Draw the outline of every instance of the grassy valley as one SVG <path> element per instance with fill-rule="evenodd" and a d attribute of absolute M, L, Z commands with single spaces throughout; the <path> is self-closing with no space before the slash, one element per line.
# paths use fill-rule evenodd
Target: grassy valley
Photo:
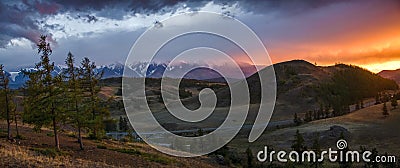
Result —
<path fill-rule="evenodd" d="M 109 137 L 94 138 L 90 136 L 91 132 L 90 127 L 85 127 L 82 132 L 82 139 L 85 149 L 81 150 L 78 142 L 76 128 L 73 124 L 67 123 L 59 124 L 58 134 L 60 144 L 60 150 L 54 148 L 54 132 L 51 127 L 45 126 L 38 133 L 35 125 L 18 123 L 20 137 L 13 140 L 7 140 L 7 122 L 1 121 L 1 147 L 0 151 L 3 165 L 15 165 L 15 167 L 36 166 L 59 166 L 74 167 L 78 165 L 85 167 L 129 167 L 133 165 L 143 167 L 239 167 L 247 165 L 246 158 L 251 152 L 253 156 L 266 145 L 275 149 L 290 150 L 297 130 L 304 136 L 306 146 L 312 147 L 313 140 L 317 137 L 323 149 L 334 145 L 341 132 L 345 132 L 345 136 L 352 148 L 366 147 L 399 156 L 400 151 L 392 145 L 388 148 L 389 144 L 400 140 L 395 131 L 399 127 L 400 113 L 399 109 L 392 107 L 388 102 L 389 116 L 382 115 L 382 102 L 390 101 L 389 95 L 396 95 L 399 86 L 392 81 L 355 66 L 341 64 L 325 67 L 317 66 L 302 60 L 295 60 L 274 65 L 277 82 L 277 101 L 271 122 L 262 136 L 254 143 L 247 143 L 248 131 L 257 114 L 260 98 L 260 87 L 257 73 L 247 78 L 249 85 L 251 100 L 250 110 L 244 127 L 237 137 L 225 147 L 209 155 L 195 158 L 179 158 L 166 155 L 159 152 L 137 139 L 130 137 L 119 139 L 113 139 Z M 160 85 L 161 79 L 150 78 L 146 80 L 146 91 L 147 101 L 155 117 L 167 130 L 196 130 L 218 127 L 224 120 L 229 110 L 230 100 L 230 90 L 224 81 L 213 82 L 190 79 L 183 79 L 180 84 L 179 92 L 183 104 L 189 108 L 194 109 L 199 106 L 198 95 L 200 90 L 204 88 L 211 88 L 216 94 L 218 98 L 217 107 L 212 115 L 204 121 L 194 124 L 181 121 L 175 118 L 167 112 L 161 97 Z M 133 131 L 129 125 L 123 129 L 121 123 L 126 116 L 122 98 L 121 78 L 99 79 L 98 84 L 99 88 L 96 94 L 103 106 L 107 108 L 110 115 L 104 120 L 105 132 L 120 132 Z M 25 97 L 22 90 L 18 90 L 14 100 L 19 113 L 25 111 L 23 101 Z M 323 163 L 327 167 L 335 167 L 336 163 Z M 199 136 L 196 131 L 188 136 Z M 11 128 L 11 132 L 16 132 L 15 128 Z M 283 166 L 279 164 L 270 164 L 276 166 Z"/>

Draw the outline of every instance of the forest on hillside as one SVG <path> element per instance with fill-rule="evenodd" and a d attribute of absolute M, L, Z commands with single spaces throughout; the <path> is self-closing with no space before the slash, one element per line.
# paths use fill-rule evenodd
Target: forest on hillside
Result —
<path fill-rule="evenodd" d="M 348 106 L 355 104 L 360 104 L 364 99 L 377 97 L 380 93 L 389 90 L 398 90 L 399 87 L 395 81 L 381 77 L 378 75 L 357 66 L 341 64 L 334 65 L 338 70 L 335 71 L 330 79 L 321 83 L 317 88 L 318 94 L 318 98 L 322 107 L 332 108 L 334 115 L 340 115 L 344 113 L 348 113 L 349 111 Z"/>

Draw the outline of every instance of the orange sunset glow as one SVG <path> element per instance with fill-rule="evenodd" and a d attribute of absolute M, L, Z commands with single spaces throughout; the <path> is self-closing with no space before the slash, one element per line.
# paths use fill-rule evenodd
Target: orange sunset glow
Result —
<path fill-rule="evenodd" d="M 295 59 L 303 59 L 319 65 L 331 65 L 337 63 L 341 63 L 352 64 L 364 67 L 373 72 L 378 72 L 382 70 L 400 69 L 400 5 L 399 1 L 370 1 L 365 3 L 347 4 L 339 5 L 319 11 L 315 11 L 298 16 L 294 16 L 288 19 L 282 21 L 278 21 L 277 25 L 285 25 L 278 27 L 275 25 L 269 26 L 271 30 L 278 28 L 285 32 L 278 35 L 275 31 L 271 32 L 265 31 L 265 43 L 271 58 L 274 63 Z M 346 10 L 351 8 L 353 10 Z"/>

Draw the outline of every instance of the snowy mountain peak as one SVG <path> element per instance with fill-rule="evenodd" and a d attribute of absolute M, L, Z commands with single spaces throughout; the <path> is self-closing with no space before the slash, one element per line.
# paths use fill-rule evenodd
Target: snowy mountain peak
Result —
<path fill-rule="evenodd" d="M 167 77 L 177 78 L 180 76 L 177 74 L 182 74 L 187 71 L 191 69 L 195 69 L 200 66 L 197 64 L 181 63 L 173 65 L 169 65 L 164 63 L 145 62 L 141 62 L 130 64 L 126 66 L 123 64 L 117 62 L 112 64 L 99 66 L 94 70 L 97 72 L 103 72 L 103 78 L 122 77 L 123 75 L 126 77 L 138 77 L 159 78 L 163 77 L 165 71 L 169 71 L 172 75 Z M 233 70 L 228 66 L 208 66 L 210 68 L 200 68 L 200 70 L 190 71 L 190 74 L 185 75 L 185 78 L 203 80 L 217 78 L 221 78 L 221 76 L 212 69 L 217 69 L 228 74 L 227 78 L 235 78 L 235 74 L 229 74 Z M 29 67 L 15 72 L 8 72 L 10 80 L 10 86 L 13 88 L 18 88 L 22 86 L 28 79 L 28 77 L 24 75 L 22 71 L 35 71 L 38 69 Z M 52 74 L 57 75 L 61 74 L 67 67 L 63 65 L 56 65 Z M 255 72 L 255 68 L 244 67 L 242 70 L 245 76 L 249 76 Z M 206 65 L 202 65 L 202 67 L 208 67 Z"/>

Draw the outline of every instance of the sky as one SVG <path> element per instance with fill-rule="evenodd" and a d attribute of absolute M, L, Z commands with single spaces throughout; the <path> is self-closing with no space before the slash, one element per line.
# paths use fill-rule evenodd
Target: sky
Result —
<path fill-rule="evenodd" d="M 53 50 L 52 59 L 58 64 L 62 64 L 69 50 L 75 55 L 77 60 L 87 57 L 91 58 L 98 65 L 105 65 L 118 62 L 124 63 L 130 49 L 139 36 L 148 28 L 163 20 L 180 13 L 198 11 L 206 11 L 222 13 L 235 18 L 249 26 L 261 39 L 274 63 L 297 59 L 303 59 L 318 65 L 330 65 L 338 63 L 354 64 L 368 69 L 374 72 L 384 70 L 400 68 L 400 1 L 396 0 L 353 0 L 321 0 L 317 1 L 305 0 L 262 1 L 252 0 L 240 0 L 236 1 L 222 0 L 211 1 L 207 0 L 162 0 L 112 1 L 78 1 L 56 0 L 52 1 L 40 0 L 6 1 L 0 1 L 0 64 L 4 64 L 7 70 L 15 70 L 34 65 L 39 59 L 35 45 L 41 34 L 47 34 Z M 176 41 L 176 45 L 171 45 L 173 50 L 161 54 L 161 61 L 168 61 L 177 51 L 195 46 L 201 41 L 204 46 L 220 47 L 228 53 L 239 59 L 246 56 L 224 39 L 209 37 L 205 35 L 192 35 Z"/>

